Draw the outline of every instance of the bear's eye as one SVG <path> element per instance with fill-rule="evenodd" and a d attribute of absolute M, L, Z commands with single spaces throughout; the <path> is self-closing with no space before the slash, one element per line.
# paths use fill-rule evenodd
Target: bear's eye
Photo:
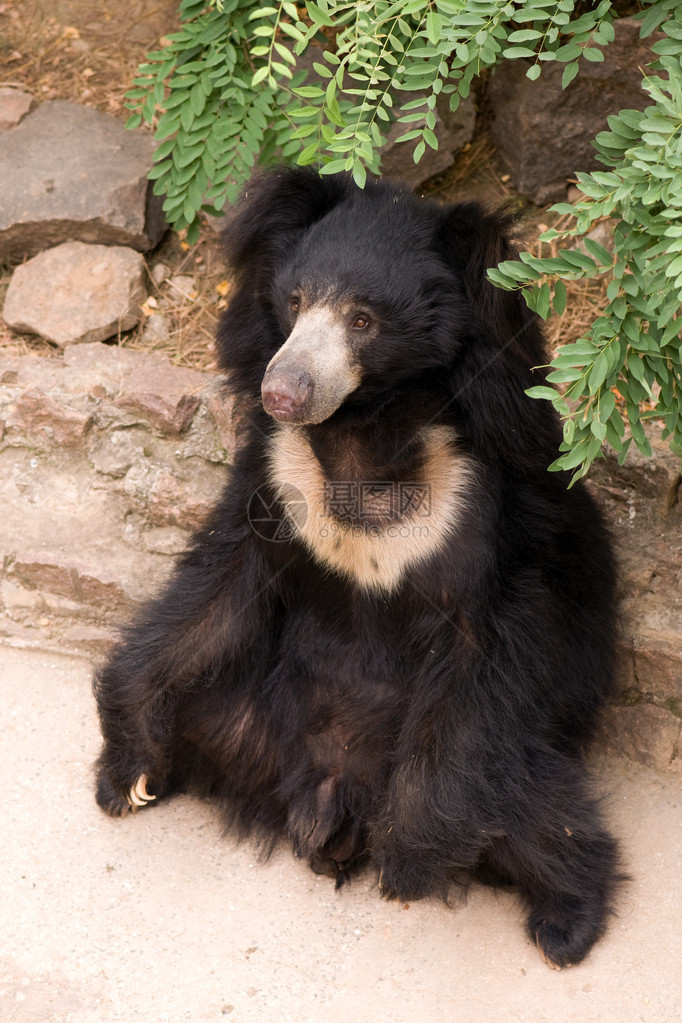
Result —
<path fill-rule="evenodd" d="M 300 297 L 293 295 L 290 300 L 290 307 L 292 312 L 296 314 L 299 312 L 300 306 Z"/>
<path fill-rule="evenodd" d="M 352 326 L 353 329 L 360 330 L 365 329 L 369 324 L 369 319 L 367 316 L 360 314 L 355 317 Z"/>

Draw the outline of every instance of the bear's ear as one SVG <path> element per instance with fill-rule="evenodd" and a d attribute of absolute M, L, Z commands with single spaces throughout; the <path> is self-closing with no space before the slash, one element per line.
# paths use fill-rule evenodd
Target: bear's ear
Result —
<path fill-rule="evenodd" d="M 517 218 L 510 212 L 489 213 L 477 203 L 461 203 L 443 209 L 436 233 L 436 247 L 441 257 L 462 282 L 470 308 L 476 318 L 505 341 L 524 332 L 533 318 L 522 296 L 517 292 L 508 292 L 496 287 L 487 279 L 486 272 L 504 260 L 516 258 L 517 253 L 509 238 Z"/>
<path fill-rule="evenodd" d="M 545 383 L 545 367 L 548 358 L 538 318 L 531 312 L 519 291 L 508 291 L 495 287 L 486 277 L 487 269 L 506 259 L 514 259 L 517 254 L 508 237 L 516 218 L 506 214 L 489 214 L 480 205 L 467 203 L 441 209 L 434 247 L 460 283 L 467 303 L 467 338 L 460 348 L 452 370 L 451 386 L 467 433 L 481 451 L 485 451 L 491 459 L 502 458 L 526 468 L 542 463 L 545 467 L 554 459 L 560 439 L 553 409 L 548 402 L 532 400 L 523 393 L 533 385 Z"/>
<path fill-rule="evenodd" d="M 313 168 L 280 170 L 263 174 L 257 177 L 248 185 L 227 222 L 222 238 L 223 249 L 234 273 L 241 279 L 271 272 L 288 250 L 298 234 L 320 219 L 348 195 L 353 186 L 350 176 L 343 174 L 321 177 Z"/>

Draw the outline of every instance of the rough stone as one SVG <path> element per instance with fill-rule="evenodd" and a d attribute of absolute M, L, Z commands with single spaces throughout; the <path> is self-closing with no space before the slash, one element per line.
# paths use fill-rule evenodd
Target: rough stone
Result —
<path fill-rule="evenodd" d="M 639 39 L 639 22 L 628 18 L 615 20 L 615 40 L 604 48 L 604 62 L 581 61 L 580 73 L 564 91 L 560 86 L 564 65 L 557 62 L 543 62 L 541 79 L 533 83 L 525 76 L 530 62 L 523 60 L 501 62 L 490 79 L 488 94 L 494 115 L 492 135 L 499 154 L 509 170 L 514 187 L 538 204 L 562 200 L 566 194 L 567 180 L 578 171 L 586 171 L 599 167 L 592 141 L 599 132 L 607 128 L 607 117 L 624 108 L 642 109 L 651 103 L 650 97 L 641 89 L 642 69 L 654 58 L 650 48 L 656 37 Z"/>
<path fill-rule="evenodd" d="M 170 290 L 170 298 L 175 301 L 191 301 L 197 297 L 196 286 L 196 281 L 194 277 L 190 275 L 182 274 L 171 276 L 168 281 L 168 286 Z"/>
<path fill-rule="evenodd" d="M 396 139 L 409 130 L 423 126 L 418 122 L 407 125 L 396 122 L 390 128 L 385 146 L 381 155 L 381 173 L 387 177 L 403 181 L 414 189 L 431 177 L 444 171 L 454 163 L 455 156 L 473 137 L 476 115 L 475 103 L 471 96 L 461 101 L 456 111 L 450 112 L 448 98 L 439 100 L 436 109 L 436 124 L 434 130 L 439 142 L 439 148 L 435 151 L 428 146 L 419 164 L 415 164 L 413 158 L 414 142 L 396 143 Z"/>
<path fill-rule="evenodd" d="M 96 110 L 65 101 L 56 100 L 41 105 L 14 127 L 0 136 L 0 180 L 4 187 L 0 206 L 0 257 L 14 263 L 67 240 L 128 246 L 143 251 L 156 245 L 165 229 L 160 198 L 153 196 L 147 174 L 152 165 L 155 143 L 146 131 L 127 131 L 120 121 Z"/>
<path fill-rule="evenodd" d="M 111 649 L 112 639 L 112 630 L 95 625 L 80 623 L 67 627 L 63 633 L 63 640 L 67 649 L 102 655 Z"/>
<path fill-rule="evenodd" d="M 680 737 L 682 723 L 679 718 L 656 706 L 639 703 L 635 705 L 610 707 L 603 717 L 600 740 L 602 745 L 648 767 L 664 770 L 674 763 L 679 767 Z"/>
<path fill-rule="evenodd" d="M 127 411 L 138 414 L 164 433 L 180 434 L 188 427 L 199 405 L 199 395 L 183 394 L 178 398 L 171 397 L 169 401 L 165 396 L 151 391 L 146 392 L 140 391 L 120 397 L 115 402 L 116 406 Z"/>
<path fill-rule="evenodd" d="M 119 428 L 101 434 L 90 448 L 89 459 L 96 471 L 101 474 L 115 479 L 124 477 L 130 469 L 144 454 L 144 431 L 139 428 Z"/>
<path fill-rule="evenodd" d="M 81 242 L 67 242 L 41 253 L 15 269 L 8 288 L 3 313 L 6 323 L 15 330 L 36 334 L 62 347 L 71 344 L 106 340 L 134 327 L 141 317 L 140 307 L 146 296 L 144 258 L 128 247 L 85 244 Z"/>
<path fill-rule="evenodd" d="M 208 378 L 198 371 L 182 367 L 175 367 L 163 353 L 134 351 L 123 348 L 95 344 L 72 346 L 65 350 L 65 367 L 78 375 L 80 381 L 91 380 L 93 384 L 103 388 L 107 396 L 100 408 L 100 416 L 116 409 L 126 414 L 128 426 L 141 421 L 149 424 L 163 434 L 178 435 L 188 427 L 199 404 L 202 390 L 207 386 Z"/>
<path fill-rule="evenodd" d="M 223 448 L 227 452 L 234 452 L 239 442 L 240 435 L 248 418 L 248 410 L 244 404 L 237 401 L 227 390 L 223 380 L 215 380 L 206 390 L 203 395 L 203 401 L 213 421 L 218 429 Z"/>
<path fill-rule="evenodd" d="M 32 95 L 18 88 L 0 87 L 0 134 L 18 125 L 24 117 L 36 107 L 36 101 Z"/>
<path fill-rule="evenodd" d="M 166 264 L 159 262 L 152 267 L 151 274 L 154 283 L 158 288 L 167 280 L 170 275 L 170 269 Z"/>
<path fill-rule="evenodd" d="M 73 558 L 60 558 L 54 554 L 41 553 L 32 556 L 26 554 L 15 559 L 12 565 L 12 575 L 22 583 L 32 589 L 42 590 L 65 597 L 80 604 L 89 604 L 109 610 L 124 610 L 132 606 L 133 601 L 118 577 L 107 577 L 106 571 L 99 571 L 95 574 Z"/>
<path fill-rule="evenodd" d="M 162 314 L 154 312 L 149 315 L 146 319 L 141 338 L 142 342 L 154 344 L 161 342 L 167 342 L 170 338 L 170 331 L 167 319 Z"/>
<path fill-rule="evenodd" d="M 92 416 L 55 401 L 37 388 L 31 388 L 20 395 L 19 399 L 7 417 L 5 424 L 5 428 L 17 430 L 28 438 L 39 441 L 50 441 L 65 447 L 79 444 L 85 436 L 92 422 Z"/>

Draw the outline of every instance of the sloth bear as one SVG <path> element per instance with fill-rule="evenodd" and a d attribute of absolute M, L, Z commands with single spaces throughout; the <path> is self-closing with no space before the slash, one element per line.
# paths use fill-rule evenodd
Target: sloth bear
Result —
<path fill-rule="evenodd" d="M 617 845 L 604 828 L 580 755 L 611 685 L 614 648 L 614 571 L 607 533 L 586 489 L 547 469 L 561 438 L 551 403 L 529 399 L 524 390 L 541 380 L 546 357 L 541 331 L 520 294 L 497 290 L 486 281 L 485 269 L 512 255 L 506 220 L 472 204 L 440 205 L 383 180 L 359 190 L 347 176 L 296 170 L 266 174 L 246 192 L 226 232 L 225 244 L 235 286 L 218 331 L 219 358 L 235 392 L 250 401 L 250 421 L 223 497 L 180 561 L 169 584 L 129 628 L 94 683 L 104 741 L 98 764 L 97 803 L 113 817 L 182 790 L 215 798 L 228 825 L 270 847 L 283 837 L 317 871 L 343 882 L 366 862 L 376 868 L 383 897 L 412 901 L 472 878 L 517 889 L 527 908 L 527 931 L 551 965 L 579 963 L 604 931 L 619 879 Z"/>

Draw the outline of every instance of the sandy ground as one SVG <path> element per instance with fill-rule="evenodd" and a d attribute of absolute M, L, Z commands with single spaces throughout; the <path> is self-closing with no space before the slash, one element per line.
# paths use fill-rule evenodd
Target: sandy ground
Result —
<path fill-rule="evenodd" d="M 90 770 L 98 748 L 97 726 L 89 685 L 90 667 L 86 661 L 0 647 L 0 773 L 5 787 L 0 816 L 3 870 L 0 885 L 0 1020 L 4 1023 L 126 1023 L 138 1020 L 249 1023 L 312 1023 L 347 1020 L 363 1023 L 507 1023 L 677 1023 L 682 1017 L 682 787 L 679 781 L 612 759 L 598 765 L 602 783 L 610 792 L 610 816 L 633 878 L 609 932 L 584 964 L 561 972 L 548 970 L 523 932 L 521 910 L 513 896 L 475 887 L 464 904 L 449 908 L 433 900 L 404 907 L 382 902 L 368 877 L 339 894 L 284 849 L 263 865 L 250 847 L 222 837 L 211 807 L 185 797 L 118 822 L 106 818 L 95 808 Z"/>

